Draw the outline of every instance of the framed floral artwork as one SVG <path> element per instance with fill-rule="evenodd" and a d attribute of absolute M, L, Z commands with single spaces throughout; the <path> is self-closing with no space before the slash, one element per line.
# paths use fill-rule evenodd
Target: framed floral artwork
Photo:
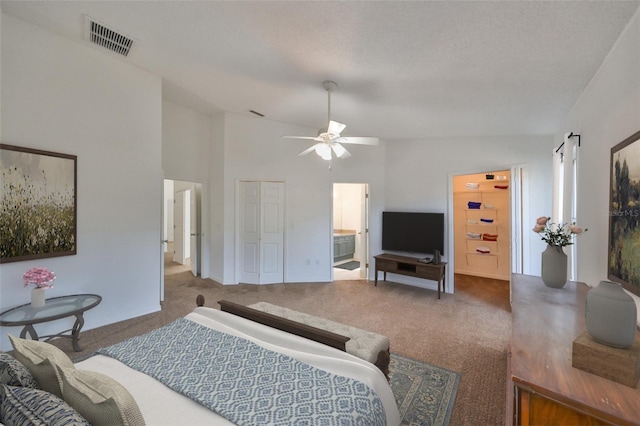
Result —
<path fill-rule="evenodd" d="M 4 144 L 0 144 L 0 172 L 2 176 L 2 184 L 0 190 L 0 263 L 4 263 L 76 254 L 77 236 L 77 157 L 73 155 L 63 154 Z"/>
<path fill-rule="evenodd" d="M 640 231 L 640 130 L 618 144 L 611 149 L 610 184 L 609 234 L 608 251 L 608 279 L 621 283 L 625 289 L 640 296 Z"/>

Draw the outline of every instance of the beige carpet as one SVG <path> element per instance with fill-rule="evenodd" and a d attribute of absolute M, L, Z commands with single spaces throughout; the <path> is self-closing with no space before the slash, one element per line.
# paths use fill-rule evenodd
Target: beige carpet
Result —
<path fill-rule="evenodd" d="M 217 301 L 224 299 L 247 305 L 261 300 L 390 336 L 392 352 L 462 373 L 451 421 L 451 425 L 504 425 L 506 390 L 506 353 L 511 331 L 508 282 L 456 275 L 456 295 L 445 294 L 439 301 L 434 291 L 388 282 L 379 281 L 377 288 L 369 281 L 338 281 L 331 283 L 278 284 L 261 286 L 249 285 L 224 286 L 209 280 L 196 278 L 182 267 L 168 263 L 165 285 L 166 299 L 160 312 L 83 332 L 80 342 L 84 352 L 73 352 L 69 339 L 60 340 L 56 343 L 73 358 L 91 353 L 96 349 L 148 331 L 189 313 L 195 306 L 195 299 L 198 294 L 204 294 L 208 306 L 218 308 Z"/>

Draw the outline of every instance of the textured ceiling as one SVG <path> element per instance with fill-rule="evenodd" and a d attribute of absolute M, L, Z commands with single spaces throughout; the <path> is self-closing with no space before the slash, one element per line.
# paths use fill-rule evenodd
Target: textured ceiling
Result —
<path fill-rule="evenodd" d="M 450 136 L 486 136 L 554 133 L 561 130 L 558 126 L 596 72 L 636 10 L 640 1 L 476 1 L 470 2 L 436 1 L 411 2 L 399 1 L 356 2 L 150 1 L 1 1 L 1 11 L 82 43 L 84 14 L 137 40 L 137 48 L 126 61 L 163 77 L 164 98 L 211 113 L 223 110 L 244 114 L 253 109 L 273 120 L 319 129 L 327 123 L 327 97 L 321 82 L 334 79 L 339 86 L 332 96 L 332 118 L 347 124 L 344 135 L 377 136 L 387 140 Z"/>

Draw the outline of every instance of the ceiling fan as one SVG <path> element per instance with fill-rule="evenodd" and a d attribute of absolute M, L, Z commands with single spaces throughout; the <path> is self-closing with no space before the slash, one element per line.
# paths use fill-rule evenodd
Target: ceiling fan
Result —
<path fill-rule="evenodd" d="M 332 81 L 324 81 L 322 84 L 328 94 L 328 125 L 326 129 L 321 129 L 316 137 L 306 136 L 283 136 L 283 138 L 302 139 L 313 140 L 318 142 L 297 155 L 302 156 L 314 151 L 325 160 L 332 160 L 332 151 L 338 158 L 346 158 L 351 155 L 341 144 L 345 144 L 378 145 L 379 139 L 375 137 L 361 137 L 341 136 L 341 132 L 346 128 L 345 124 L 331 120 L 331 93 L 337 88 L 337 84 Z"/>

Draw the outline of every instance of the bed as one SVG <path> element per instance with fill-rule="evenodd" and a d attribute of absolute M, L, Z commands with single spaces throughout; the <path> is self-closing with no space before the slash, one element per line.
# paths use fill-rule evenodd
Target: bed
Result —
<path fill-rule="evenodd" d="M 105 375 L 122 385 L 134 399 L 147 425 L 182 425 L 293 424 L 292 418 L 299 424 L 377 424 L 398 425 L 400 421 L 396 402 L 385 375 L 374 365 L 328 344 L 321 343 L 299 335 L 307 333 L 322 335 L 321 340 L 327 338 L 327 333 L 321 330 L 297 329 L 284 331 L 231 313 L 200 306 L 186 316 L 145 335 L 99 350 L 97 354 L 75 364 L 76 369 Z M 228 420 L 205 406 L 210 404 L 211 395 L 220 395 L 218 409 Z M 269 368 L 276 364 L 280 371 L 273 377 Z M 259 382 L 275 378 L 278 382 L 272 385 Z M 237 359 L 245 356 L 249 361 Z"/>

